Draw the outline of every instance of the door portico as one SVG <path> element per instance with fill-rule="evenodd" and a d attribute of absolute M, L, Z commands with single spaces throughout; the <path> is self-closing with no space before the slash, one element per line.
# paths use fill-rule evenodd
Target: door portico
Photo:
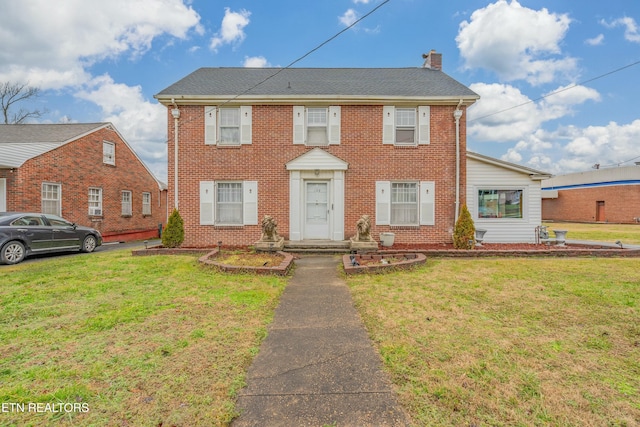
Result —
<path fill-rule="evenodd" d="M 290 173 L 290 205 L 289 214 L 290 234 L 289 239 L 294 241 L 318 239 L 340 241 L 344 240 L 344 174 L 348 167 L 347 163 L 319 148 L 315 148 L 285 164 Z"/>

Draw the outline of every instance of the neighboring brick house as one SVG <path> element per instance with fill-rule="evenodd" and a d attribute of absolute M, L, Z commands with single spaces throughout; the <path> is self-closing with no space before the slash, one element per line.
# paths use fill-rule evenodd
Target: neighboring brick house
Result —
<path fill-rule="evenodd" d="M 478 99 L 478 95 L 441 71 L 441 55 L 431 51 L 423 67 L 378 69 L 358 68 L 297 68 L 279 69 L 251 68 L 201 68 L 154 96 L 168 108 L 168 141 L 169 205 L 178 207 L 185 224 L 185 246 L 248 245 L 261 238 L 261 217 L 269 214 L 277 220 L 279 234 L 292 241 L 309 240 L 342 241 L 354 235 L 356 221 L 364 214 L 371 216 L 373 237 L 378 241 L 380 232 L 394 231 L 396 243 L 410 244 L 451 242 L 456 213 L 465 199 L 466 108 Z"/>
<path fill-rule="evenodd" d="M 157 237 L 159 224 L 167 222 L 167 194 L 166 185 L 159 182 L 111 123 L 88 123 L 84 124 L 22 124 L 0 125 L 0 211 L 29 211 L 55 214 L 82 225 L 94 227 L 102 233 L 105 241 L 124 241 Z"/>
<path fill-rule="evenodd" d="M 556 176 L 542 182 L 542 215 L 544 220 L 586 222 L 597 222 L 630 223 L 640 222 L 640 165 L 599 169 L 589 171 Z"/>

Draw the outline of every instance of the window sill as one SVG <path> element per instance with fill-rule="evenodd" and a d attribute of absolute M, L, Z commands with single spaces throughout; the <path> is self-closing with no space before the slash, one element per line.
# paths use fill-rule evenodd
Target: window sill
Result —
<path fill-rule="evenodd" d="M 103 162 L 103 165 L 111 167 L 115 167 L 117 165 L 114 163 L 109 163 Z"/>
<path fill-rule="evenodd" d="M 240 224 L 230 224 L 226 225 L 222 224 L 217 224 L 213 226 L 215 227 L 213 228 L 221 230 L 228 229 L 240 229 L 244 227 L 244 225 Z"/>
<path fill-rule="evenodd" d="M 394 148 L 399 149 L 413 149 L 418 148 L 418 144 L 408 145 L 400 145 L 394 144 Z"/>
<path fill-rule="evenodd" d="M 231 149 L 237 149 L 241 148 L 242 145 L 238 143 L 238 144 L 223 143 L 219 143 L 215 145 L 217 148 L 224 149 L 230 148 Z"/>
<path fill-rule="evenodd" d="M 390 228 L 392 230 L 412 230 L 419 229 L 420 227 L 420 225 L 391 225 Z"/>

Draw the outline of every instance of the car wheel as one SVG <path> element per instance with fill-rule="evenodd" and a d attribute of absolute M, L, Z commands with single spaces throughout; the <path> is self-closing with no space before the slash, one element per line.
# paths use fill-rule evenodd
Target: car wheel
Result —
<path fill-rule="evenodd" d="M 0 253 L 0 262 L 7 264 L 16 264 L 22 261 L 25 257 L 25 246 L 21 242 L 17 241 L 11 241 L 6 244 L 2 249 Z"/>
<path fill-rule="evenodd" d="M 97 241 L 94 235 L 87 235 L 84 239 L 82 245 L 81 251 L 89 253 L 94 251 L 97 245 Z"/>

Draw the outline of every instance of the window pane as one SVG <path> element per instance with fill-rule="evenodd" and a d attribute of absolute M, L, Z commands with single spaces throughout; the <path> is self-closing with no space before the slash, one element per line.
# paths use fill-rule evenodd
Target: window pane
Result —
<path fill-rule="evenodd" d="M 61 214 L 60 199 L 60 186 L 56 184 L 42 184 L 42 194 L 41 198 L 42 212 L 48 214 L 59 215 Z"/>
<path fill-rule="evenodd" d="M 142 201 L 143 205 L 142 206 L 143 215 L 150 215 L 151 213 L 151 194 L 149 193 L 143 193 L 142 196 L 143 200 Z"/>
<path fill-rule="evenodd" d="M 417 183 L 392 183 L 391 192 L 391 225 L 418 225 L 418 208 Z"/>
<path fill-rule="evenodd" d="M 416 109 L 402 109 L 398 108 L 400 109 L 396 109 L 396 126 L 401 127 L 414 127 L 416 118 Z"/>
<path fill-rule="evenodd" d="M 479 190 L 478 197 L 478 218 L 523 218 L 523 190 Z"/>
<path fill-rule="evenodd" d="M 239 108 L 221 108 L 219 112 L 220 128 L 220 143 L 240 143 L 240 112 Z"/>
<path fill-rule="evenodd" d="M 122 194 L 122 215 L 132 215 L 131 191 L 123 191 Z"/>
<path fill-rule="evenodd" d="M 242 224 L 242 183 L 218 183 L 217 185 L 216 222 L 222 224 Z"/>
<path fill-rule="evenodd" d="M 323 108 L 309 108 L 307 111 L 307 125 L 311 127 L 314 126 L 327 126 L 327 109 Z"/>

